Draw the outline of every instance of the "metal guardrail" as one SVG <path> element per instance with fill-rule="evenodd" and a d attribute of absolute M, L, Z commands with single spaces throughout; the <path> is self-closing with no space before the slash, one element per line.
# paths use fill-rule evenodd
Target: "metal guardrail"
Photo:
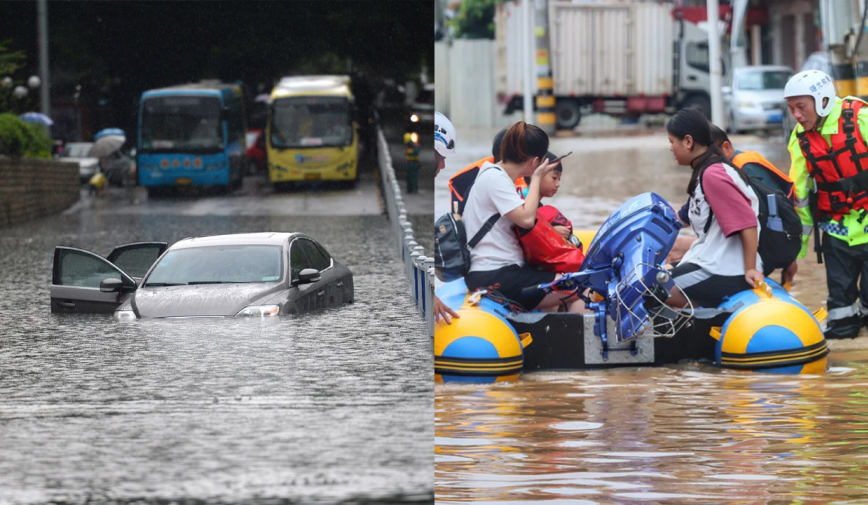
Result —
<path fill-rule="evenodd" d="M 387 142 L 381 128 L 377 128 L 379 173 L 383 184 L 385 203 L 395 240 L 395 246 L 404 265 L 405 272 L 411 284 L 411 292 L 421 316 L 426 319 L 429 338 L 434 336 L 434 257 L 425 256 L 423 247 L 418 245 L 414 238 L 412 226 L 408 219 L 400 189 L 400 184 L 396 178 Z M 427 233 L 433 233 L 430 229 Z"/>

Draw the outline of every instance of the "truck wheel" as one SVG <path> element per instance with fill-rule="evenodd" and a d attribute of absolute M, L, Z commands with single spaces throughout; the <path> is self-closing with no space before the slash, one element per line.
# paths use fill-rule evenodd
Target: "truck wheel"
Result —
<path fill-rule="evenodd" d="M 576 100 L 567 99 L 565 100 L 558 100 L 555 105 L 556 123 L 557 129 L 564 129 L 571 130 L 575 128 L 579 125 L 581 118 L 581 112 L 579 104 Z"/>
<path fill-rule="evenodd" d="M 711 106 L 709 98 L 703 96 L 695 95 L 688 98 L 684 103 L 682 108 L 692 108 L 697 110 L 703 114 L 706 118 L 710 120 L 711 112 Z"/>

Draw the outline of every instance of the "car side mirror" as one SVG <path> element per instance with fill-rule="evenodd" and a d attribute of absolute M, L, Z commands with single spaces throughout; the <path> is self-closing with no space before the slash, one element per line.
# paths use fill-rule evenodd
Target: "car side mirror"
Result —
<path fill-rule="evenodd" d="M 101 281 L 100 286 L 100 291 L 106 293 L 119 292 L 123 286 L 123 281 L 119 278 L 108 278 Z"/>
<path fill-rule="evenodd" d="M 725 95 L 733 93 L 732 92 L 732 88 L 729 86 L 723 86 L 721 89 L 722 94 L 726 94 Z"/>
<path fill-rule="evenodd" d="M 321 276 L 320 272 L 315 269 L 309 268 L 301 270 L 299 274 L 299 284 L 307 284 L 319 281 Z"/>

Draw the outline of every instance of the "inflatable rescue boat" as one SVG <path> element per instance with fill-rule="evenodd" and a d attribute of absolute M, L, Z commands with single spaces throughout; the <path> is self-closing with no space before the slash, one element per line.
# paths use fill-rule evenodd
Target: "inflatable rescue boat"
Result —
<path fill-rule="evenodd" d="M 573 370 L 630 366 L 675 364 L 684 361 L 698 361 L 729 368 L 780 373 L 825 373 L 828 350 L 821 325 L 826 316 L 823 308 L 813 313 L 788 294 L 786 289 L 768 278 L 757 288 L 729 297 L 719 307 L 674 309 L 662 303 L 676 287 L 663 264 L 682 226 L 670 204 L 656 194 L 646 193 L 630 199 L 605 221 L 591 242 L 581 269 L 548 285 L 527 287 L 547 292 L 581 293 L 591 314 L 521 312 L 494 293 L 469 293 L 462 278 L 445 284 L 437 290 L 437 296 L 461 316 L 450 324 L 437 323 L 434 342 L 435 370 L 437 381 L 490 382 L 515 379 L 523 372 L 546 370 Z"/>

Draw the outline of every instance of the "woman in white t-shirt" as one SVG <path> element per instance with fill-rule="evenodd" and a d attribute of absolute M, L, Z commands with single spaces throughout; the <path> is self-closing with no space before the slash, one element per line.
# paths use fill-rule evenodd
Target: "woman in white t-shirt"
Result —
<path fill-rule="evenodd" d="M 546 296 L 540 291 L 531 295 L 523 295 L 522 290 L 527 287 L 552 282 L 559 274 L 534 270 L 527 266 L 513 226 L 533 228 L 540 199 L 540 181 L 555 168 L 545 158 L 549 143 L 548 136 L 538 127 L 519 121 L 512 125 L 502 139 L 500 164 L 484 163 L 469 193 L 463 215 L 468 240 L 473 237 L 496 215 L 500 216 L 471 252 L 471 268 L 465 279 L 468 288 L 472 291 L 482 288 L 495 292 L 527 309 L 548 309 L 566 302 L 570 311 L 580 312 L 584 303 L 574 295 L 565 299 L 562 294 L 554 293 Z M 527 195 L 523 200 L 516 190 L 515 181 L 519 176 L 532 176 Z"/>

